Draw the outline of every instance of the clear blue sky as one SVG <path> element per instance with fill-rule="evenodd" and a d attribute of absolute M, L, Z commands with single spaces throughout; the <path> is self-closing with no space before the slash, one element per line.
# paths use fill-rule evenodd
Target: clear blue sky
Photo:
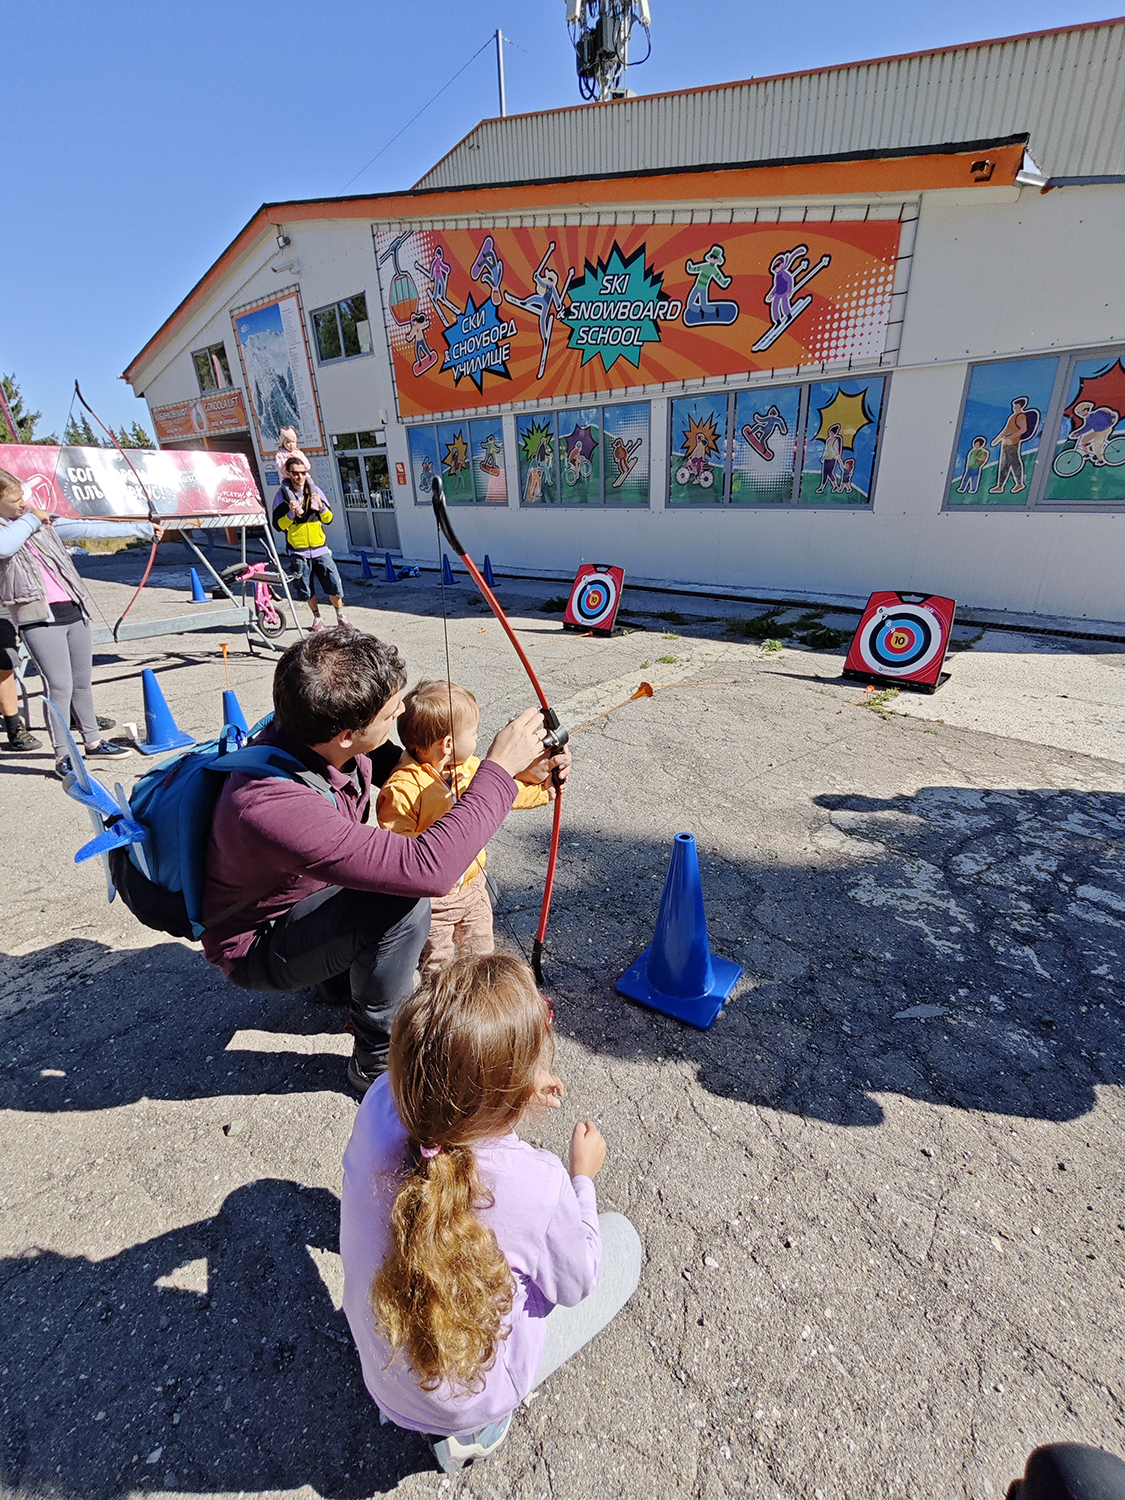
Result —
<path fill-rule="evenodd" d="M 360 0 L 196 0 L 186 4 L 0 0 L 0 33 L 4 40 L 2 167 L 7 197 L 0 264 L 0 370 L 15 374 L 31 407 L 43 410 L 45 427 L 62 431 L 75 378 L 107 422 L 147 421 L 146 408 L 116 376 L 262 202 L 335 194 L 499 26 L 515 45 L 505 50 L 509 113 L 579 103 L 563 0 L 483 0 L 479 3 Z M 1072 0 L 954 0 L 925 6 L 877 0 L 855 7 L 815 0 L 797 6 L 749 0 L 651 0 L 653 51 L 650 62 L 630 71 L 630 86 L 640 93 L 677 89 L 1098 19 L 1116 14 L 1112 7 Z M 493 51 L 487 49 L 446 93 L 347 190 L 352 193 L 407 187 L 481 118 L 498 113 Z"/>

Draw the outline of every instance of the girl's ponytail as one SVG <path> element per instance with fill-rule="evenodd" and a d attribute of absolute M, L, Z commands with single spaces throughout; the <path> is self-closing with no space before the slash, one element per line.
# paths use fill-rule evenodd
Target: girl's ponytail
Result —
<path fill-rule="evenodd" d="M 394 1355 L 403 1352 L 423 1390 L 434 1390 L 447 1380 L 454 1389 L 473 1390 L 494 1360 L 515 1295 L 511 1270 L 491 1230 L 476 1214 L 494 1201 L 479 1173 L 472 1143 L 508 1134 L 536 1092 L 536 1066 L 548 1063 L 551 1043 L 547 1008 L 525 963 L 505 955 L 457 960 L 420 988 L 400 1008 L 394 1024 L 388 1072 L 396 1110 L 409 1135 L 412 1150 L 391 1214 L 389 1252 L 370 1289 L 373 1310 Z"/>
<path fill-rule="evenodd" d="M 491 1205 L 492 1199 L 480 1179 L 472 1147 L 461 1145 L 444 1149 L 429 1159 L 420 1156 L 396 1197 L 391 1218 L 391 1248 L 374 1281 L 371 1303 L 393 1350 L 403 1349 L 423 1390 L 435 1390 L 444 1380 L 470 1390 L 494 1361 L 504 1319 L 511 1311 L 514 1292 L 511 1272 L 492 1231 L 478 1219 L 474 1210 Z"/>

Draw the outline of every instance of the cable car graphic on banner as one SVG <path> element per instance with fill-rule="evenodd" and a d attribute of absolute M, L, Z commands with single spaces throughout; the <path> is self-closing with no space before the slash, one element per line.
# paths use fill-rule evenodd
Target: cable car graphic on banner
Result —
<path fill-rule="evenodd" d="M 614 632 L 616 615 L 620 605 L 624 583 L 624 570 L 618 566 L 582 564 L 577 571 L 564 616 L 564 629 L 586 631 L 608 635 Z"/>
<path fill-rule="evenodd" d="M 957 602 L 949 598 L 911 592 L 876 592 L 870 596 L 848 652 L 843 676 L 884 685 L 913 684 L 932 694 L 941 683 L 943 665 L 954 622 Z"/>

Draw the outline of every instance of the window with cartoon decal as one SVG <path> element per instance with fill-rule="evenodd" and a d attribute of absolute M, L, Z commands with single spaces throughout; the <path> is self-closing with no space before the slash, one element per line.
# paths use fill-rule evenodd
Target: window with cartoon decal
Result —
<path fill-rule="evenodd" d="M 776 505 L 861 506 L 872 503 L 886 390 L 886 376 L 825 380 L 798 385 L 702 393 L 670 402 L 669 505 L 707 505 L 772 506 Z"/>
<path fill-rule="evenodd" d="M 407 431 L 416 504 L 431 504 L 433 479 L 436 475 L 442 479 L 447 502 L 453 504 L 507 504 L 508 496 L 502 417 L 485 418 L 412 427 Z"/>
<path fill-rule="evenodd" d="M 947 477 L 944 504 L 947 509 L 986 508 L 1125 509 L 1125 348 L 1110 346 L 1103 349 L 975 364 L 968 371 L 956 444 Z"/>
<path fill-rule="evenodd" d="M 650 407 L 646 401 L 617 405 L 519 414 L 516 419 L 521 505 L 649 505 Z"/>

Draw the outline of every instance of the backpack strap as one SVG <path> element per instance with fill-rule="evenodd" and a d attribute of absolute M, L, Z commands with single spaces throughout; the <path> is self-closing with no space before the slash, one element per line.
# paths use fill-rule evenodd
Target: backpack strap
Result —
<path fill-rule="evenodd" d="M 336 808 L 335 794 L 326 778 L 311 770 L 295 757 L 277 747 L 269 746 L 247 746 L 241 749 L 223 752 L 209 768 L 222 774 L 248 774 L 268 778 L 288 778 L 302 783 L 326 798 Z M 209 922 L 199 924 L 201 931 L 217 926 L 253 903 L 249 901 L 239 901 L 216 913 Z"/>

